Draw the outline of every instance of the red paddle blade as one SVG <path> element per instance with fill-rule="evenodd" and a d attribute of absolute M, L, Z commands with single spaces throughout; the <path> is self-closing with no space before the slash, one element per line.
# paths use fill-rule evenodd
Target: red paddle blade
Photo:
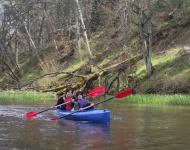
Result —
<path fill-rule="evenodd" d="M 128 89 L 126 90 L 121 92 L 115 95 L 114 98 L 122 98 L 128 96 L 132 93 L 132 89 Z"/>
<path fill-rule="evenodd" d="M 61 118 L 56 117 L 55 118 L 51 118 L 51 120 L 59 120 Z"/>
<path fill-rule="evenodd" d="M 103 87 L 97 87 L 93 89 L 87 94 L 87 96 L 94 97 L 95 97 L 104 93 L 105 91 Z"/>
<path fill-rule="evenodd" d="M 34 117 L 39 113 L 35 112 L 28 112 L 22 116 L 25 118 L 27 118 Z"/>

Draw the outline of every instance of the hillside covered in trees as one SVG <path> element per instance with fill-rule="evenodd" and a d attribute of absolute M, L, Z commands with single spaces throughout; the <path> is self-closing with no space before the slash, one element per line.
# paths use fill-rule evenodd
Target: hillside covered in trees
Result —
<path fill-rule="evenodd" d="M 96 86 L 104 86 L 107 94 L 113 94 L 120 90 L 133 87 L 134 93 L 160 93 L 164 94 L 183 93 L 183 94 L 190 93 L 190 52 L 190 1 L 186 0 L 100 0 L 54 0 L 56 1 L 48 0 L 5 0 L 0 2 L 0 89 L 3 90 L 17 89 L 22 90 L 35 90 L 43 92 L 52 91 L 61 94 L 67 85 L 86 91 Z"/>

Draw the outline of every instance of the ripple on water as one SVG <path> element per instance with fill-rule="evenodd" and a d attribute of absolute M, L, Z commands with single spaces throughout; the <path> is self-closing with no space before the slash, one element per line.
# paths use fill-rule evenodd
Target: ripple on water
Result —
<path fill-rule="evenodd" d="M 28 112 L 32 111 L 37 112 L 47 109 L 48 108 L 41 107 L 37 106 L 39 107 L 22 106 L 16 105 L 0 105 L 0 117 L 11 117 L 9 116 L 20 118 L 27 120 L 30 119 L 28 120 L 32 119 L 31 120 L 35 119 L 42 120 L 46 120 L 46 121 L 50 120 L 49 117 L 50 113 L 51 115 L 54 114 L 50 111 L 49 113 L 45 112 L 43 114 L 39 114 L 35 116 L 37 117 L 33 117 L 29 119 L 30 118 L 23 118 L 23 115 L 27 113 Z"/>

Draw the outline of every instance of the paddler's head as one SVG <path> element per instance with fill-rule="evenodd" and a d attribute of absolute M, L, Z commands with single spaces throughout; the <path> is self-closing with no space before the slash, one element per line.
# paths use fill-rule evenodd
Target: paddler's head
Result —
<path fill-rule="evenodd" d="M 77 100 L 78 99 L 79 100 L 83 98 L 83 92 L 79 91 L 76 93 Z"/>
<path fill-rule="evenodd" d="M 73 88 L 71 87 L 67 87 L 66 90 L 66 94 L 67 98 L 69 98 L 73 96 Z"/>

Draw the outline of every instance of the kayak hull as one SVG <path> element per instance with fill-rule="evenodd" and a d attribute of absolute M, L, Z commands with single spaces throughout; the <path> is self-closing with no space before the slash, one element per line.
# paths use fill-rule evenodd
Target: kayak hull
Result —
<path fill-rule="evenodd" d="M 58 109 L 56 110 L 55 111 L 55 115 L 59 117 L 62 117 L 62 119 L 78 121 L 86 121 L 100 123 L 109 123 L 110 121 L 110 111 L 105 109 L 105 110 L 100 109 L 96 109 L 80 111 L 75 113 L 71 112 L 73 111 L 65 111 Z M 74 113 L 73 114 L 69 115 L 70 113 Z M 63 117 L 65 116 L 66 116 L 67 117 Z M 68 116 L 67 116 L 66 115 L 68 115 Z"/>

